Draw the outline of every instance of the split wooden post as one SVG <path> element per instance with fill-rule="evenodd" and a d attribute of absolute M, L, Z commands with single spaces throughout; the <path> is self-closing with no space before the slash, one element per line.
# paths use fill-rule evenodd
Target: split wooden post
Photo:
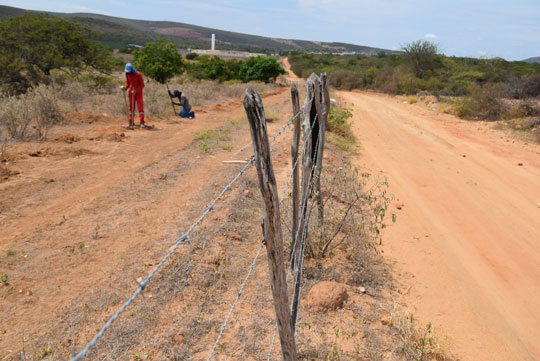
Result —
<path fill-rule="evenodd" d="M 313 190 L 313 159 L 314 153 L 313 149 L 315 140 L 314 135 L 317 131 L 315 86 L 316 75 L 312 74 L 306 83 L 306 96 L 303 108 L 303 113 L 304 149 L 302 171 L 302 189 L 299 219 L 297 233 L 298 237 L 294 245 L 291 265 L 293 273 L 294 281 L 293 296 L 291 308 L 291 319 L 294 332 L 298 315 L 298 311 L 300 302 L 300 297 L 303 261 L 303 256 L 306 244 L 308 234 L 307 229 L 309 220 L 308 207 L 310 194 Z"/>
<path fill-rule="evenodd" d="M 246 90 L 246 96 L 243 103 L 249 121 L 255 156 L 255 162 L 258 174 L 259 183 L 264 203 L 265 214 L 264 219 L 264 237 L 266 244 L 271 280 L 271 285 L 283 357 L 284 361 L 296 361 L 297 357 L 295 341 L 289 311 L 283 252 L 283 243 L 277 186 L 272 164 L 267 132 L 265 115 L 262 101 L 258 93 L 251 88 Z"/>
<path fill-rule="evenodd" d="M 313 144 L 312 142 L 314 129 L 312 129 L 312 124 L 311 117 L 315 116 L 314 99 L 314 93 L 312 87 L 309 87 L 306 81 L 306 91 L 305 100 L 303 108 L 303 116 L 304 150 L 302 168 L 301 202 L 299 205 L 300 210 L 297 228 L 294 232 L 297 233 L 298 238 L 292 248 L 291 267 L 293 271 L 297 269 L 297 264 L 301 255 L 302 243 L 302 237 L 306 224 L 307 204 L 309 197 L 309 185 L 311 181 L 312 171 L 312 158 L 313 154 L 312 149 Z"/>
<path fill-rule="evenodd" d="M 298 85 L 294 84 L 291 90 L 293 116 L 295 116 L 294 123 L 294 130 L 291 149 L 293 179 L 292 186 L 292 242 L 291 253 L 297 240 L 297 233 L 299 218 L 299 184 L 300 166 L 298 157 L 299 153 L 299 147 L 301 128 L 301 121 L 299 99 Z"/>
<path fill-rule="evenodd" d="M 317 112 L 319 123 L 318 150 L 317 148 L 316 181 L 318 210 L 319 226 L 322 227 L 324 220 L 324 209 L 321 185 L 321 181 L 325 140 L 326 123 L 328 115 L 330 102 L 329 98 L 328 81 L 326 73 L 320 75 L 320 82 L 319 91 L 316 95 L 317 103 L 319 105 L 317 108 Z"/>

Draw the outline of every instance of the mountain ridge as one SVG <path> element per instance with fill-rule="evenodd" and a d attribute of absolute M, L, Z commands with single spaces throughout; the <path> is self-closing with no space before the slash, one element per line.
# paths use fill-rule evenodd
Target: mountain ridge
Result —
<path fill-rule="evenodd" d="M 522 60 L 525 62 L 532 63 L 540 63 L 540 56 L 538 57 L 533 57 L 526 59 Z"/>
<path fill-rule="evenodd" d="M 338 53 L 350 53 L 366 55 L 375 55 L 382 52 L 387 54 L 399 52 L 386 49 L 339 42 L 325 42 L 267 37 L 209 28 L 190 24 L 168 21 L 155 21 L 130 19 L 90 13 L 62 13 L 28 10 L 8 6 L 0 5 L 0 19 L 7 19 L 27 13 L 47 14 L 51 16 L 64 18 L 86 26 L 98 32 L 91 37 L 104 44 L 117 49 L 132 44 L 144 45 L 161 37 L 173 42 L 180 48 L 189 48 L 208 49 L 210 45 L 211 33 L 216 34 L 216 50 L 235 50 L 259 53 L 281 53 L 294 51 L 305 52 Z"/>

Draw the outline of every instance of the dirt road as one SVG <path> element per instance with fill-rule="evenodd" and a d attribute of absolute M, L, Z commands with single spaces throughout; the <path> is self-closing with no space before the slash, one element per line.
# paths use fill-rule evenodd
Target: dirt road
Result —
<path fill-rule="evenodd" d="M 494 130 L 487 124 L 461 121 L 448 115 L 438 115 L 435 111 L 416 105 L 403 104 L 397 98 L 369 93 L 339 92 L 341 98 L 354 105 L 354 130 L 362 148 L 356 164 L 375 170 L 381 170 L 388 176 L 391 190 L 396 197 L 393 211 L 398 214 L 398 221 L 385 233 L 385 252 L 395 263 L 396 270 L 410 289 L 405 299 L 424 323 L 431 322 L 449 336 L 455 352 L 465 360 L 540 360 L 540 183 L 540 147 L 512 140 Z"/>

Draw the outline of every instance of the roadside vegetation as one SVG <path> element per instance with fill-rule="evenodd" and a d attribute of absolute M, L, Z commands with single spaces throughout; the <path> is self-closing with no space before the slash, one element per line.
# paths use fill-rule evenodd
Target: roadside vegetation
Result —
<path fill-rule="evenodd" d="M 6 133 L 9 138 L 19 140 L 35 139 L 44 140 L 52 126 L 64 121 L 66 114 L 73 111 L 83 111 L 116 115 L 126 114 L 126 107 L 120 87 L 125 81 L 123 70 L 124 60 L 114 57 L 110 49 L 90 39 L 95 34 L 88 28 L 68 20 L 40 15 L 25 14 L 8 20 L 0 20 L 0 136 Z M 133 61 L 137 69 L 142 71 L 146 81 L 144 93 L 146 113 L 150 116 L 162 116 L 171 110 L 170 102 L 166 89 L 160 84 L 168 84 L 188 94 L 192 106 L 200 106 L 219 102 L 228 99 L 241 97 L 246 87 L 252 87 L 260 92 L 266 92 L 274 88 L 273 81 L 284 71 L 275 59 L 261 56 L 242 61 L 230 60 L 226 61 L 216 57 L 196 57 L 188 63 L 179 54 L 175 44 L 164 39 L 159 39 L 138 50 L 129 49 L 133 54 Z"/>
<path fill-rule="evenodd" d="M 533 63 L 509 61 L 499 58 L 473 58 L 451 57 L 440 54 L 436 45 L 426 41 L 418 41 L 402 46 L 403 53 L 387 55 L 381 52 L 378 56 L 311 54 L 290 54 L 289 59 L 292 70 L 299 76 L 306 77 L 313 72 L 327 72 L 332 86 L 338 89 L 348 90 L 357 89 L 369 89 L 390 94 L 413 95 L 424 93 L 435 96 L 438 100 L 452 104 L 455 114 L 465 119 L 496 120 L 530 117 L 537 117 L 540 113 L 540 64 Z"/>

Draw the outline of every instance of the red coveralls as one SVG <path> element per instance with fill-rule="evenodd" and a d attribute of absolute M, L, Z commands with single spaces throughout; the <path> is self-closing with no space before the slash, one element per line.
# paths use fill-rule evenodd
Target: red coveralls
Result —
<path fill-rule="evenodd" d="M 126 73 L 126 80 L 125 89 L 129 91 L 129 99 L 130 117 L 129 119 L 130 123 L 133 123 L 133 116 L 134 104 L 132 104 L 133 100 L 137 103 L 137 107 L 139 112 L 139 116 L 140 124 L 144 124 L 144 114 L 143 95 L 144 81 L 142 75 L 138 70 L 135 75 L 131 73 Z M 133 90 L 137 90 L 135 95 L 132 94 Z"/>

